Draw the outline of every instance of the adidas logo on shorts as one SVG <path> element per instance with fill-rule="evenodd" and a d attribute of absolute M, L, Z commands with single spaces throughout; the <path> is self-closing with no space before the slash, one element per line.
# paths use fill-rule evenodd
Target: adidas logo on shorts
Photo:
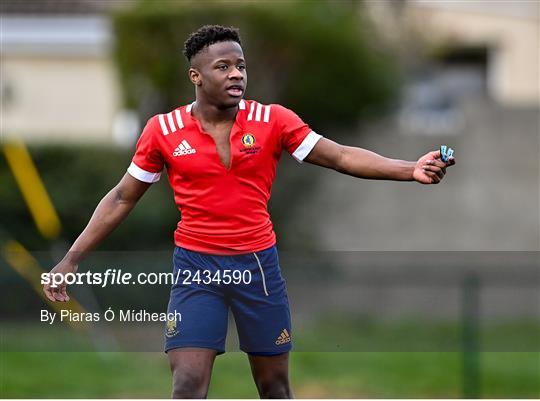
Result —
<path fill-rule="evenodd" d="M 288 329 L 283 329 L 280 335 L 275 342 L 276 345 L 282 345 L 290 342 L 291 340 L 291 338 L 287 330 Z"/>
<path fill-rule="evenodd" d="M 178 146 L 173 153 L 174 157 L 187 155 L 196 153 L 196 150 L 190 146 L 188 142 L 184 139 Z"/>

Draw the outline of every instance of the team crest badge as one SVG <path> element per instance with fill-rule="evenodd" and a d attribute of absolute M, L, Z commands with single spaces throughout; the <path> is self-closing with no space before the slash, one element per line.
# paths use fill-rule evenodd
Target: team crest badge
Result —
<path fill-rule="evenodd" d="M 166 324 L 166 334 L 165 332 L 166 337 L 172 337 L 178 334 L 177 325 L 176 319 L 169 319 Z"/>
<path fill-rule="evenodd" d="M 248 133 L 246 134 L 244 134 L 242 138 L 242 142 L 244 146 L 244 147 L 249 148 L 253 147 L 255 144 L 255 138 L 252 134 Z"/>

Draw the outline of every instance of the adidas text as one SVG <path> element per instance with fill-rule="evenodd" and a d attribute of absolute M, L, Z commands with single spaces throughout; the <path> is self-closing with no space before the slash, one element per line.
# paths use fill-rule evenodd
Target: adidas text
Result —
<path fill-rule="evenodd" d="M 177 147 L 174 151 L 173 155 L 174 157 L 187 155 L 196 153 L 196 150 L 190 146 L 190 144 L 184 139 Z"/>
<path fill-rule="evenodd" d="M 177 157 L 178 156 L 182 156 L 190 154 L 192 154 L 196 153 L 196 151 L 195 149 L 191 149 L 181 150 L 177 149 L 179 150 L 175 150 L 175 153 L 174 151 L 173 156 Z"/>
<path fill-rule="evenodd" d="M 275 341 L 276 345 L 281 345 L 287 343 L 291 341 L 291 338 L 289 337 L 282 339 L 281 338 Z"/>

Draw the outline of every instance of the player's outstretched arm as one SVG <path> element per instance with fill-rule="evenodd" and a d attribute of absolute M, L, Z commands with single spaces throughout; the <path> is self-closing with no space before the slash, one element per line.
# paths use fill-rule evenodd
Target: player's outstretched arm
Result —
<path fill-rule="evenodd" d="M 441 154 L 439 150 L 430 152 L 423 156 L 418 161 L 414 162 L 386 158 L 378 154 L 362 148 L 340 145 L 326 138 L 321 138 L 305 159 L 309 163 L 333 169 L 339 172 L 360 178 L 403 181 L 416 181 L 423 184 L 437 184 L 442 180 L 446 172 L 446 168 L 455 164 L 455 160 L 452 156 L 446 163 L 441 160 Z"/>
<path fill-rule="evenodd" d="M 94 248 L 124 220 L 151 184 L 140 181 L 126 173 L 119 183 L 102 199 L 96 208 L 87 226 L 74 243 L 62 261 L 57 264 L 50 272 L 63 274 L 76 272 L 79 263 L 89 251 Z M 45 284 L 43 288 L 46 297 L 53 302 L 59 301 L 64 302 L 69 301 L 69 296 L 67 295 L 65 282 L 54 288 L 49 284 Z"/>

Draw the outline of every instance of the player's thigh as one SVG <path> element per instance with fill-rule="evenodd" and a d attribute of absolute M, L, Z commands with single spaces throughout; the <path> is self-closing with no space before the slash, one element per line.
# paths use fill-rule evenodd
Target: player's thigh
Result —
<path fill-rule="evenodd" d="M 217 351 L 209 349 L 197 348 L 179 348 L 171 350 L 167 353 L 173 378 L 173 389 L 172 394 L 173 398 L 206 398 L 210 382 L 211 374 Z"/>
<path fill-rule="evenodd" d="M 253 376 L 256 381 L 261 380 L 272 380 L 278 378 L 284 379 L 288 378 L 289 358 L 289 352 L 272 356 L 252 355 L 248 356 Z"/>
<path fill-rule="evenodd" d="M 203 377 L 210 377 L 217 352 L 218 351 L 209 349 L 192 347 L 188 348 L 179 348 L 173 349 L 167 352 L 168 357 L 171 370 L 174 373 L 188 373 Z"/>
<path fill-rule="evenodd" d="M 289 353 L 285 353 L 279 355 L 269 356 L 253 355 L 249 355 L 249 359 L 253 378 L 261 398 L 293 398 L 293 396 L 289 381 L 288 368 Z"/>

